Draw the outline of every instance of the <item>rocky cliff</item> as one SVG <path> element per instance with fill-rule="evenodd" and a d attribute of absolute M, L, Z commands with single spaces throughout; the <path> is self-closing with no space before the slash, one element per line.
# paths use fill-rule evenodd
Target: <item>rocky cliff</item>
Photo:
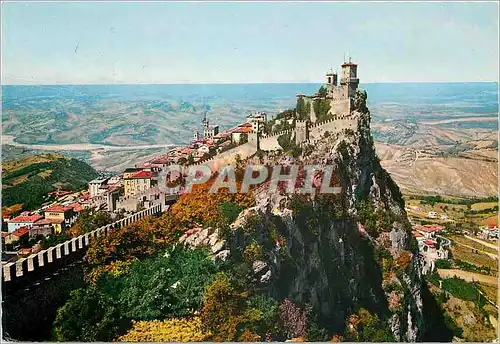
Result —
<path fill-rule="evenodd" d="M 417 255 L 411 240 L 411 228 L 405 213 L 403 200 L 398 188 L 386 171 L 381 168 L 370 133 L 370 114 L 366 106 L 366 93 L 361 91 L 356 95 L 354 116 L 359 116 L 359 127 L 355 130 L 348 130 L 334 134 L 325 133 L 323 137 L 310 145 L 304 146 L 302 155 L 291 163 L 330 165 L 335 167 L 337 184 L 342 187 L 341 195 L 300 195 L 283 192 L 268 194 L 265 186 L 255 192 L 257 206 L 243 211 L 225 234 L 225 248 L 219 245 L 216 251 L 225 249 L 223 257 L 251 266 L 249 282 L 257 289 L 281 300 L 287 298 L 299 304 L 308 305 L 317 316 L 319 323 L 333 333 L 343 333 L 349 316 L 362 308 L 376 314 L 387 323 L 396 341 L 418 341 L 423 330 L 423 307 L 421 295 L 422 280 Z M 279 155 L 265 158 L 268 162 L 290 164 L 290 157 Z"/>
<path fill-rule="evenodd" d="M 327 329 L 330 333 L 345 333 L 351 315 L 363 308 L 382 319 L 395 341 L 417 341 L 422 338 L 425 330 L 423 311 L 422 291 L 423 285 L 416 245 L 411 239 L 411 228 L 404 210 L 404 202 L 398 187 L 381 165 L 375 151 L 370 131 L 370 113 L 366 106 L 366 93 L 358 91 L 354 104 L 354 110 L 350 115 L 358 118 L 358 128 L 335 133 L 325 132 L 321 138 L 303 146 L 301 156 L 295 159 L 280 153 L 267 155 L 262 159 L 265 164 L 334 166 L 333 180 L 342 190 L 341 194 L 289 194 L 282 187 L 279 192 L 270 194 L 266 184 L 254 191 L 256 206 L 242 211 L 236 220 L 227 228 L 220 228 L 212 235 L 210 229 L 198 229 L 185 234 L 180 240 L 189 246 L 210 245 L 215 258 L 226 261 L 231 266 L 240 266 L 240 277 L 249 289 L 269 295 L 278 300 L 289 299 L 312 310 L 319 327 Z M 303 177 L 299 171 L 299 184 Z M 376 342 L 376 337 L 368 337 Z M 388 337 L 378 337 L 384 341 Z"/>

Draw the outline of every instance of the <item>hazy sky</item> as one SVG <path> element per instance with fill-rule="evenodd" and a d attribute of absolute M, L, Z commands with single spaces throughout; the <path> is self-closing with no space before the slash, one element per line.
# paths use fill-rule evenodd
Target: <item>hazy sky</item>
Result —
<path fill-rule="evenodd" d="M 394 81 L 498 81 L 498 3 L 177 3 L 83 2 L 79 3 L 2 3 L 2 82 L 11 84 L 106 83 L 304 82 L 321 81 L 326 71 L 339 68 L 347 51 L 358 65 L 361 82 Z"/>

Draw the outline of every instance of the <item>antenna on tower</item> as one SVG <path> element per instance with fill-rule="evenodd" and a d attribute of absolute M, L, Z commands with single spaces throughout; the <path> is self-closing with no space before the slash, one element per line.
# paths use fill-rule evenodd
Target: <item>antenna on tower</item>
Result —
<path fill-rule="evenodd" d="M 343 61 L 345 64 L 346 60 L 346 54 L 344 51 L 344 57 Z"/>

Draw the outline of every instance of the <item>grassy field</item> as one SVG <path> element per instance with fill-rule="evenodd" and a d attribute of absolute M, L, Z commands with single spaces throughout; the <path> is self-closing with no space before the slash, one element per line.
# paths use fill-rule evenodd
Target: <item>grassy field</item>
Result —
<path fill-rule="evenodd" d="M 31 156 L 27 157 L 20 160 L 16 160 L 6 161 L 2 162 L 2 169 L 4 174 L 8 174 L 12 172 L 28 166 L 34 164 L 45 162 L 49 162 L 53 161 L 57 159 L 63 158 L 63 155 L 59 154 L 46 153 L 41 155 Z"/>
<path fill-rule="evenodd" d="M 476 211 L 480 210 L 484 210 L 494 208 L 495 206 L 499 206 L 497 202 L 486 202 L 484 203 L 475 203 L 471 205 L 471 209 Z"/>
<path fill-rule="evenodd" d="M 478 284 L 482 292 L 486 295 L 488 299 L 496 303 L 498 303 L 498 286 L 493 285 L 485 283 L 480 282 Z"/>
<path fill-rule="evenodd" d="M 452 254 L 454 259 L 459 259 L 478 266 L 486 266 L 492 268 L 490 269 L 498 270 L 498 262 L 493 259 L 487 255 L 483 253 L 472 253 L 471 249 L 460 245 L 456 245 L 452 247 Z"/>
<path fill-rule="evenodd" d="M 443 200 L 443 199 L 433 202 L 429 202 L 428 200 L 415 198 L 416 197 L 405 196 L 405 201 L 408 215 L 418 221 L 429 221 L 440 224 L 444 224 L 449 222 L 466 223 L 470 224 L 475 227 L 487 224 L 497 224 L 497 210 L 498 203 L 487 200 L 480 202 L 473 203 L 469 200 L 464 199 L 452 198 Z M 434 219 L 426 218 L 429 211 L 434 211 L 438 214 L 438 218 Z M 448 220 L 441 220 L 440 217 L 444 213 L 448 218 Z"/>
<path fill-rule="evenodd" d="M 497 290 L 498 286 L 498 278 L 494 276 L 489 276 L 481 274 L 469 272 L 461 270 L 455 269 L 437 269 L 437 272 L 441 278 L 449 279 L 450 278 L 457 277 L 469 282 L 479 282 L 487 284 L 494 286 Z"/>
<path fill-rule="evenodd" d="M 448 237 L 448 238 L 457 243 L 460 243 L 477 249 L 481 251 L 487 252 L 498 256 L 498 250 L 496 250 L 492 248 L 485 245 L 483 245 L 476 241 L 472 240 L 469 239 L 463 236 L 457 235 L 453 235 Z"/>
<path fill-rule="evenodd" d="M 430 289 L 437 299 L 446 316 L 452 319 L 458 329 L 460 336 L 453 339 L 459 342 L 465 341 L 468 342 L 489 342 L 496 338 L 496 318 L 491 319 L 496 315 L 496 309 L 488 304 L 480 307 L 475 296 L 471 298 L 468 292 L 473 291 L 473 284 L 462 283 L 462 287 L 454 288 L 452 279 L 443 281 L 442 289 L 435 285 L 431 284 Z M 443 300 L 443 294 L 447 295 Z"/>

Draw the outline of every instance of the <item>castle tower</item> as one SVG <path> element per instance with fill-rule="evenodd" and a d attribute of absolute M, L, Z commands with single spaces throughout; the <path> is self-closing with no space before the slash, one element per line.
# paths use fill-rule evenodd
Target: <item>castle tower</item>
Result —
<path fill-rule="evenodd" d="M 260 139 L 261 131 L 262 127 L 260 122 L 256 121 L 253 121 L 255 122 L 252 122 L 252 130 L 248 135 L 248 143 L 253 144 L 251 145 L 255 146 L 257 151 L 260 150 Z"/>
<path fill-rule="evenodd" d="M 343 86 L 347 86 L 347 97 L 352 98 L 355 94 L 359 84 L 359 80 L 357 77 L 357 64 L 351 62 L 351 58 L 349 58 L 349 63 L 343 62 L 342 67 L 340 85 Z"/>
<path fill-rule="evenodd" d="M 308 125 L 308 121 L 304 120 L 297 120 L 296 122 L 295 135 L 295 141 L 296 145 L 300 145 L 309 139 Z"/>
<path fill-rule="evenodd" d="M 329 86 L 337 86 L 337 74 L 336 74 L 332 71 L 331 71 L 326 74 L 326 85 Z"/>
<path fill-rule="evenodd" d="M 194 133 L 193 138 L 194 141 L 198 141 L 200 138 L 199 132 L 198 129 L 195 129 Z"/>

